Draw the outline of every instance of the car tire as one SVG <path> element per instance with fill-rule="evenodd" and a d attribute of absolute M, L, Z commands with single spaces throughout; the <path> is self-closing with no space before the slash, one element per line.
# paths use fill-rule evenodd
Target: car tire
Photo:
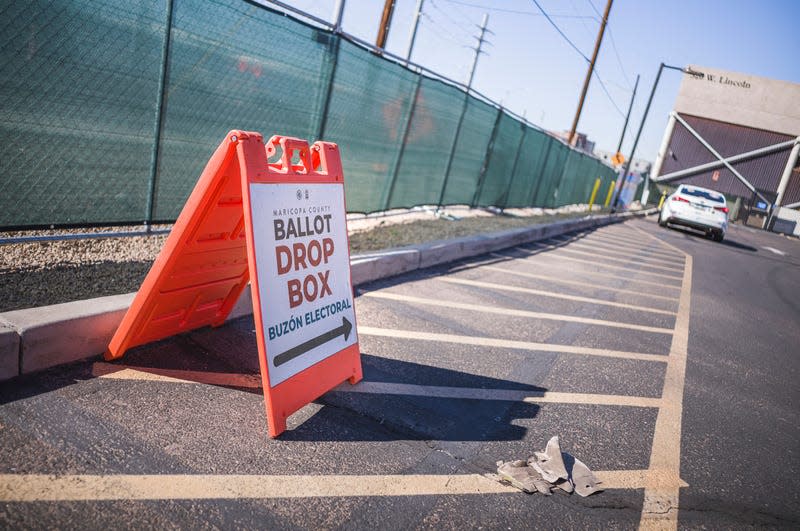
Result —
<path fill-rule="evenodd" d="M 721 231 L 714 231 L 716 232 L 712 233 L 712 237 L 713 241 L 718 242 L 722 242 L 725 236 L 723 232 Z"/>
<path fill-rule="evenodd" d="M 660 215 L 658 221 L 659 226 L 663 227 L 667 227 L 667 223 Z"/>

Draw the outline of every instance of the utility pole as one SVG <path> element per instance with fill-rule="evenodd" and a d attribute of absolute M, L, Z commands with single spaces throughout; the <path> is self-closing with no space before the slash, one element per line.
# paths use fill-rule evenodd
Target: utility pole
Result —
<path fill-rule="evenodd" d="M 480 28 L 481 32 L 478 38 L 478 44 L 474 51 L 476 51 L 467 86 L 467 94 L 469 94 L 474 77 L 475 72 L 479 57 L 482 52 L 483 43 L 487 40 L 484 38 L 487 31 L 488 17 L 488 13 L 485 13 L 483 17 L 482 23 Z"/>
<path fill-rule="evenodd" d="M 424 0 L 417 0 L 417 3 L 415 13 L 415 18 L 411 33 L 410 40 L 405 63 L 407 67 L 410 61 L 415 41 L 416 36 L 424 2 Z"/>
<path fill-rule="evenodd" d="M 621 150 L 624 138 L 635 98 L 640 78 L 640 75 L 637 74 L 637 76 L 633 91 L 626 116 L 621 135 L 616 153 L 621 153 Z"/>
<path fill-rule="evenodd" d="M 568 136 L 568 142 L 571 146 L 575 135 L 585 99 L 592 76 L 597 56 L 599 52 L 608 18 L 613 0 L 608 0 L 602 20 L 592 56 L 584 83 L 576 113 Z"/>
<path fill-rule="evenodd" d="M 376 40 L 376 46 L 381 50 L 385 48 L 385 44 L 388 36 L 395 3 L 395 0 L 385 0 L 382 16 Z"/>
<path fill-rule="evenodd" d="M 478 44 L 475 50 L 475 56 L 467 85 L 460 115 L 445 171 L 444 178 L 437 204 L 437 209 L 437 214 L 441 209 L 454 157 L 461 131 L 469 99 L 469 95 L 479 57 L 481 53 L 483 43 L 485 42 L 485 35 L 487 31 L 488 19 L 488 13 L 485 13 L 480 28 L 481 32 L 478 38 Z M 502 112 L 501 110 L 498 119 Z"/>

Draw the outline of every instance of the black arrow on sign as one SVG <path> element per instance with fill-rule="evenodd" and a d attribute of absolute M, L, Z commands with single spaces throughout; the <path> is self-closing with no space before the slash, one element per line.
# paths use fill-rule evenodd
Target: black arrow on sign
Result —
<path fill-rule="evenodd" d="M 309 340 L 286 351 L 276 356 L 273 361 L 274 366 L 277 367 L 323 344 L 336 338 L 343 334 L 346 342 L 352 329 L 352 323 L 343 316 L 341 326 L 333 329 Z"/>

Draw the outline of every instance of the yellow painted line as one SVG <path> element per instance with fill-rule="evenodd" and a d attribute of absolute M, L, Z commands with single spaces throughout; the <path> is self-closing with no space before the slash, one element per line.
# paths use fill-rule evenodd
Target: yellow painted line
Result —
<path fill-rule="evenodd" d="M 673 259 L 682 259 L 683 254 L 677 255 L 673 252 L 651 247 L 650 245 L 639 245 L 632 243 L 632 239 L 618 239 L 615 237 L 607 237 L 603 234 L 594 233 L 580 240 L 582 241 L 604 243 L 615 248 L 625 248 L 634 251 L 647 251 L 649 254 L 662 256 Z"/>
<path fill-rule="evenodd" d="M 596 326 L 602 326 L 664 334 L 672 334 L 672 329 L 668 328 L 647 326 L 630 323 L 579 317 L 568 315 L 537 312 L 500 307 L 462 303 L 458 302 L 424 298 L 397 294 L 384 291 L 362 292 L 362 296 L 379 299 L 390 300 L 424 305 L 459 309 L 500 315 L 531 318 L 536 319 L 578 323 Z"/>
<path fill-rule="evenodd" d="M 606 258 L 611 258 L 618 259 L 624 253 L 618 253 L 614 255 L 608 254 L 607 249 L 599 247 L 581 239 L 573 240 L 558 240 L 568 245 L 559 247 L 568 249 L 574 247 L 582 249 L 590 250 L 599 257 Z M 626 255 L 630 260 L 646 264 L 663 265 L 667 264 L 676 266 L 678 271 L 682 271 L 684 260 L 677 261 L 671 258 L 667 259 L 659 257 L 654 257 L 646 253 L 646 256 L 634 255 L 635 256 Z"/>
<path fill-rule="evenodd" d="M 630 237 L 621 233 L 612 234 L 608 234 L 609 237 L 614 239 L 622 244 L 630 242 L 630 238 L 637 236 L 641 233 L 654 240 L 663 247 L 666 247 L 670 251 L 659 251 L 664 253 L 668 253 L 672 256 L 675 256 L 675 251 L 679 257 L 686 256 L 686 253 L 675 247 L 664 242 L 658 238 L 631 225 L 625 232 L 630 235 Z"/>
<path fill-rule="evenodd" d="M 662 282 L 628 278 L 619 274 L 613 274 L 594 271 L 578 271 L 569 273 L 590 276 L 600 278 L 606 278 L 616 280 L 622 280 L 627 282 L 667 289 L 680 290 L 680 285 L 666 284 Z M 512 260 L 519 263 L 524 263 L 533 264 L 525 258 L 505 254 L 495 253 L 488 253 L 492 256 L 508 260 Z M 535 264 L 537 268 L 559 268 L 563 273 L 565 269 L 557 264 L 544 262 Z"/>
<path fill-rule="evenodd" d="M 561 278 L 555 276 L 516 271 L 489 265 L 481 267 L 485 269 L 529 278 L 533 278 L 560 284 L 571 285 L 603 291 L 610 291 L 633 295 L 650 299 L 658 299 L 677 303 L 678 299 L 673 297 L 644 293 L 640 290 L 634 290 L 619 288 L 603 285 L 593 285 L 585 281 L 575 281 Z M 614 303 L 611 305 L 616 305 L 620 303 Z M 669 313 L 674 315 L 674 311 Z M 615 279 L 620 277 L 613 276 Z M 650 311 L 649 306 L 646 310 Z"/>
<path fill-rule="evenodd" d="M 515 401 L 535 403 L 549 403 L 582 404 L 658 408 L 661 403 L 661 398 L 639 397 L 634 396 L 549 392 L 541 392 L 533 390 L 512 390 L 454 387 L 363 381 L 356 385 L 341 385 L 334 390 L 340 392 L 418 396 L 440 398 L 485 400 L 490 401 Z M 234 386 L 234 381 L 251 375 L 237 374 L 205 373 L 198 371 L 165 370 L 117 365 L 99 362 L 94 364 L 93 373 L 96 377 L 108 379 L 153 381 Z M 261 388 L 259 380 L 250 387 Z M 172 376 L 166 377 L 158 372 L 169 372 Z M 214 374 L 215 378 L 208 378 L 209 374 Z"/>
<path fill-rule="evenodd" d="M 580 404 L 656 408 L 661 406 L 661 398 L 655 398 L 619 395 L 614 395 L 571 393 L 525 390 L 489 389 L 421 385 L 397 383 L 371 382 L 363 381 L 355 385 L 345 384 L 334 389 L 339 392 L 414 396 L 432 398 L 541 403 Z"/>
<path fill-rule="evenodd" d="M 520 491 L 481 474 L 414 475 L 194 475 L 159 474 L 155 475 L 77 475 L 1 474 L 0 479 L 0 502 L 43 502 L 137 500 L 212 500 L 235 499 L 294 499 L 344 497 L 365 497 L 506 494 L 523 495 Z M 604 489 L 639 489 L 645 487 L 646 471 L 639 470 L 593 471 Z M 687 485 L 678 479 L 673 481 L 680 487 Z"/>
<path fill-rule="evenodd" d="M 514 249 L 527 254 L 532 257 L 549 259 L 561 260 L 589 265 L 595 267 L 613 270 L 626 271 L 640 275 L 646 275 L 652 277 L 657 277 L 672 280 L 680 280 L 680 277 L 676 276 L 642 270 L 634 267 L 629 267 L 617 265 L 613 265 L 591 260 L 587 260 L 573 257 L 548 255 L 548 253 L 536 253 L 522 247 L 515 247 Z M 672 287 L 680 287 L 673 283 Z"/>
<path fill-rule="evenodd" d="M 261 388 L 261 376 L 257 374 L 224 373 L 140 367 L 135 367 L 99 362 L 93 365 L 92 372 L 93 376 L 101 378 L 127 380 L 159 381 L 177 383 L 198 383 L 210 385 L 250 388 Z"/>
<path fill-rule="evenodd" d="M 557 245 L 535 244 L 538 248 L 556 252 L 564 252 L 574 254 L 580 256 L 586 256 L 598 259 L 604 261 L 610 261 L 618 264 L 629 265 L 638 263 L 641 264 L 641 268 L 633 268 L 638 271 L 650 271 L 642 268 L 647 268 L 670 272 L 682 272 L 684 267 L 672 267 L 661 265 L 657 265 L 643 262 L 634 258 L 622 258 L 609 256 L 594 252 L 585 251 L 577 249 L 572 249 L 573 243 L 566 245 Z"/>
<path fill-rule="evenodd" d="M 530 288 L 522 288 L 515 286 L 511 286 L 504 284 L 495 284 L 491 282 L 482 282 L 478 280 L 468 280 L 463 278 L 447 277 L 441 277 L 436 280 L 453 284 L 462 284 L 466 286 L 474 286 L 478 288 L 494 289 L 519 293 L 526 293 L 530 295 L 539 295 L 552 298 L 578 302 L 584 302 L 590 304 L 597 304 L 603 306 L 609 306 L 642 312 L 647 312 L 674 316 L 675 312 L 631 304 L 626 304 L 622 302 L 607 301 L 590 297 L 582 297 L 578 295 L 570 295 L 553 291 L 547 291 Z M 492 268 L 507 273 L 515 274 L 514 272 L 499 268 Z"/>
<path fill-rule="evenodd" d="M 663 404 L 658 411 L 652 445 L 649 468 L 652 478 L 648 474 L 648 481 L 645 491 L 640 527 L 646 529 L 677 529 L 677 523 L 679 504 L 679 489 L 662 485 L 656 480 L 662 475 L 678 476 L 680 472 L 680 453 L 682 422 L 682 411 L 688 347 L 690 316 L 690 304 L 692 281 L 692 257 L 687 255 L 677 317 L 664 379 L 664 385 L 662 393 Z"/>
<path fill-rule="evenodd" d="M 687 258 L 690 256 L 690 255 L 679 248 L 638 227 L 632 226 L 631 225 L 631 229 L 637 232 L 642 234 L 661 245 L 678 253 Z"/>
<path fill-rule="evenodd" d="M 359 326 L 358 333 L 363 336 L 373 336 L 425 341 L 438 342 L 519 350 L 595 356 L 644 361 L 666 362 L 666 356 L 654 354 L 575 346 L 522 341 L 482 337 L 432 333 L 403 330 L 387 329 L 364 326 Z"/>

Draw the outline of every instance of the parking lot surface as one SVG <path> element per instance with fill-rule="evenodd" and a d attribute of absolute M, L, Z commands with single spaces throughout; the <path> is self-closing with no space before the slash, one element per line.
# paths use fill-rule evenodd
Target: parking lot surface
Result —
<path fill-rule="evenodd" d="M 189 527 L 194 528 L 556 528 L 797 527 L 800 523 L 796 344 L 800 341 L 800 253 L 797 241 L 734 227 L 722 245 L 682 231 L 661 229 L 649 218 L 576 233 L 358 287 L 355 311 L 365 379 L 355 386 L 345 383 L 288 419 L 289 432 L 268 440 L 252 317 L 242 318 L 216 329 L 204 329 L 132 350 L 117 364 L 89 361 L 14 380 L 0 387 L 0 527 L 9 528 Z M 586 463 L 602 482 L 603 492 L 587 497 L 526 495 L 493 479 L 497 462 L 528 458 L 557 434 L 563 449 Z"/>

